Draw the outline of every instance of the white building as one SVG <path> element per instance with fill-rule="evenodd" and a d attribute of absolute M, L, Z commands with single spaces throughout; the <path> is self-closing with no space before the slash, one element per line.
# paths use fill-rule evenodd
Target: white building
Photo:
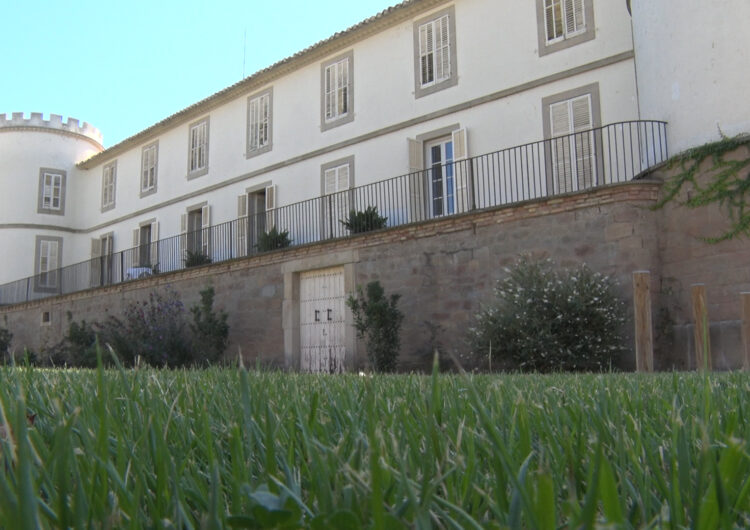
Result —
<path fill-rule="evenodd" d="M 667 157 L 663 120 L 669 122 L 668 141 L 672 152 L 719 137 L 717 125 L 728 134 L 750 129 L 750 112 L 740 93 L 747 81 L 748 38 L 741 22 L 750 19 L 750 4 L 744 0 L 634 2 L 632 18 L 625 0 L 407 0 L 193 105 L 104 151 L 99 133 L 87 124 L 36 115 L 0 115 L 0 245 L 14 254 L 0 269 L 0 303 L 12 303 L 184 267 L 188 250 L 217 261 L 255 253 L 259 236 L 273 226 L 288 231 L 294 245 L 348 234 L 340 222 L 351 208 L 362 210 L 374 204 L 392 225 L 630 179 Z M 710 97 L 725 89 L 728 97 Z"/>

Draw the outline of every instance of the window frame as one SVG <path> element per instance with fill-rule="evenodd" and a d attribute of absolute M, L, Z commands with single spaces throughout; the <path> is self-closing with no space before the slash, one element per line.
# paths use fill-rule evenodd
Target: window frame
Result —
<path fill-rule="evenodd" d="M 250 158 L 271 151 L 273 146 L 273 86 L 251 95 L 247 99 L 247 116 L 246 139 L 246 158 Z M 268 97 L 268 114 L 266 118 L 267 124 L 267 131 L 266 133 L 267 139 L 265 144 L 253 148 L 253 128 L 260 125 L 253 125 L 252 116 L 253 112 L 252 110 L 253 104 L 256 100 L 260 106 L 264 97 Z"/>
<path fill-rule="evenodd" d="M 321 63 L 321 112 L 320 117 L 321 131 L 325 131 L 344 124 L 354 121 L 354 53 L 352 49 L 347 52 L 340 54 Z M 330 119 L 326 119 L 326 102 L 327 90 L 326 81 L 327 77 L 326 73 L 329 68 L 334 67 L 343 61 L 347 61 L 348 77 L 346 87 L 347 94 L 346 96 L 347 112 L 344 114 L 338 114 L 334 117 Z"/>
<path fill-rule="evenodd" d="M 117 170 L 117 160 L 116 160 L 102 166 L 102 178 L 101 201 L 101 213 L 115 208 L 116 202 L 116 192 Z M 107 202 L 107 181 L 109 177 L 111 180 L 111 186 L 112 194 L 111 201 Z"/>
<path fill-rule="evenodd" d="M 39 171 L 38 198 L 37 213 L 63 216 L 65 213 L 66 187 L 67 175 L 67 171 L 51 168 L 42 167 Z M 44 206 L 45 190 L 45 177 L 48 175 L 60 177 L 59 200 L 59 207 L 55 208 L 52 205 L 52 200 L 54 197 L 54 182 L 52 186 L 52 195 L 50 198 L 50 206 Z"/>
<path fill-rule="evenodd" d="M 337 215 L 348 214 L 349 210 L 356 209 L 354 189 L 355 189 L 355 159 L 354 154 L 346 157 L 334 160 L 321 165 L 320 173 L 321 183 L 321 194 L 322 206 L 320 210 L 321 220 L 321 238 L 338 237 L 347 235 L 346 229 L 341 224 L 339 219 L 335 219 L 335 222 L 331 223 L 329 208 L 330 200 L 325 198 L 329 196 L 342 196 L 341 203 L 334 206 Z M 333 170 L 337 170 L 343 166 L 348 166 L 348 187 L 334 192 L 326 192 L 326 172 Z M 342 195 L 346 195 L 345 199 Z"/>
<path fill-rule="evenodd" d="M 458 67 L 457 58 L 455 8 L 454 6 L 450 6 L 420 19 L 413 23 L 413 41 L 415 96 L 417 99 L 421 97 L 458 85 Z M 421 59 L 420 36 L 421 28 L 428 24 L 433 24 L 446 16 L 448 17 L 448 39 L 450 67 L 450 75 L 439 81 L 434 80 L 427 84 L 422 84 L 422 63 Z"/>
<path fill-rule="evenodd" d="M 202 176 L 207 174 L 209 170 L 210 126 L 210 116 L 206 117 L 191 123 L 188 127 L 188 141 L 187 164 L 187 176 L 188 180 Z M 203 147 L 205 153 L 203 166 L 192 167 L 193 155 L 194 150 L 200 149 L 200 144 L 193 148 L 193 131 L 202 126 L 205 126 L 205 143 Z"/>
<path fill-rule="evenodd" d="M 37 235 L 35 239 L 34 276 L 34 291 L 41 293 L 58 293 L 61 289 L 59 271 L 62 267 L 63 238 L 58 236 L 43 236 Z M 43 243 L 53 243 L 57 246 L 56 251 L 56 258 L 57 262 L 55 268 L 49 268 L 49 266 L 44 270 L 42 270 L 42 247 Z M 50 275 L 50 271 L 55 271 L 53 278 L 54 282 L 49 281 Z M 42 284 L 42 274 L 47 274 L 47 280 Z M 51 254 L 47 253 L 48 262 Z"/>
<path fill-rule="evenodd" d="M 592 152 L 594 160 L 592 177 L 597 180 L 604 175 L 602 164 L 603 149 L 601 127 L 602 127 L 601 106 L 599 83 L 595 82 L 590 84 L 571 89 L 548 96 L 542 98 L 542 110 L 543 138 L 549 141 L 545 141 L 545 161 L 548 189 L 554 190 L 556 184 L 554 176 L 552 148 L 552 122 L 550 115 L 551 107 L 556 104 L 573 100 L 588 95 L 590 100 L 592 139 Z"/>
<path fill-rule="evenodd" d="M 540 57 L 595 39 L 595 21 L 593 0 L 581 0 L 585 3 L 583 9 L 585 24 L 585 28 L 581 31 L 569 36 L 566 35 L 565 29 L 563 23 L 563 36 L 555 39 L 550 42 L 547 38 L 546 0 L 536 0 L 538 40 L 538 53 Z M 558 0 L 564 3 L 566 0 Z"/>
<path fill-rule="evenodd" d="M 156 193 L 158 188 L 158 170 L 159 148 L 159 143 L 158 140 L 142 147 L 140 174 L 140 198 Z M 144 174 L 147 169 L 153 169 L 153 182 L 151 187 L 144 188 Z M 146 168 L 147 154 L 148 151 L 153 151 L 153 166 Z"/>

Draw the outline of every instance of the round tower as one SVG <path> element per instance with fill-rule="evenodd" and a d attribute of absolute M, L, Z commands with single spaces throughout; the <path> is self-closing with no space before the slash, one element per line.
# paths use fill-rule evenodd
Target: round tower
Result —
<path fill-rule="evenodd" d="M 53 114 L 46 121 L 41 113 L 31 113 L 30 118 L 21 113 L 14 113 L 10 116 L 0 113 L 0 247 L 7 256 L 0 268 L 0 285 L 36 274 L 40 268 L 66 265 L 65 248 L 77 227 L 77 211 L 84 206 L 76 203 L 81 172 L 75 165 L 103 150 L 101 132 L 89 124 L 70 117 L 64 122 L 62 116 Z M 60 287 L 50 280 L 37 287 L 41 292 Z M 0 288 L 0 304 L 15 301 L 9 299 Z M 34 284 L 29 289 L 33 298 Z"/>

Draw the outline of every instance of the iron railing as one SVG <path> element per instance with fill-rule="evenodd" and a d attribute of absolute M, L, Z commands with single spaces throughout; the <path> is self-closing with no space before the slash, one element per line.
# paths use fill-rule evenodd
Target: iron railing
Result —
<path fill-rule="evenodd" d="M 518 146 L 466 159 L 433 166 L 420 171 L 296 203 L 192 232 L 156 241 L 144 241 L 137 247 L 94 258 L 42 274 L 0 285 L 0 304 L 13 304 L 122 282 L 211 262 L 215 263 L 293 245 L 306 244 L 379 228 L 391 227 L 534 199 L 590 189 L 604 185 L 632 180 L 651 167 L 667 159 L 666 123 L 657 121 L 630 121 Z"/>

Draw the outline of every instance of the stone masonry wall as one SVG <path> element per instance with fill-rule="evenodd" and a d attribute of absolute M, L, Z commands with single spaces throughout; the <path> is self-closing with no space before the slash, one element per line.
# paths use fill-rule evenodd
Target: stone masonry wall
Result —
<path fill-rule="evenodd" d="M 750 291 L 750 242 L 746 236 L 718 243 L 707 243 L 704 238 L 717 237 L 729 227 L 727 210 L 715 204 L 693 209 L 681 205 L 694 191 L 691 185 L 683 188 L 678 196 L 658 212 L 654 228 L 659 234 L 660 279 L 653 282 L 652 293 L 654 300 L 653 318 L 659 356 L 655 359 L 657 369 L 695 369 L 694 329 L 691 300 L 691 284 L 703 283 L 706 287 L 713 367 L 720 370 L 743 367 L 742 350 L 740 293 Z M 711 179 L 712 160 L 707 160 L 699 169 L 698 185 L 704 186 Z M 653 173 L 653 177 L 662 180 L 668 179 L 680 171 L 678 166 L 664 166 Z M 742 160 L 750 158 L 750 145 L 746 144 L 724 158 Z"/>
<path fill-rule="evenodd" d="M 311 245 L 302 246 L 257 256 L 166 274 L 147 279 L 0 309 L 0 323 L 14 333 L 13 347 L 19 350 L 25 347 L 38 351 L 60 340 L 68 325 L 67 312 L 75 320 L 100 321 L 108 314 L 119 315 L 128 301 L 147 298 L 149 290 L 169 284 L 178 291 L 187 307 L 197 302 L 199 291 L 209 284 L 216 290 L 216 306 L 229 312 L 230 346 L 227 355 L 234 357 L 240 352 L 247 362 L 284 366 L 284 336 L 282 330 L 282 305 L 284 289 L 283 263 L 356 250 L 355 276 L 357 285 L 378 279 L 389 293 L 401 293 L 400 307 L 405 314 L 400 370 L 428 370 L 434 348 L 460 356 L 466 353 L 465 332 L 482 303 L 489 300 L 496 281 L 504 276 L 504 269 L 523 253 L 552 258 L 560 265 L 567 266 L 585 262 L 594 270 L 616 277 L 621 295 L 632 305 L 632 271 L 642 269 L 659 271 L 657 214 L 649 208 L 658 198 L 659 182 L 641 181 L 540 200 Z M 366 355 L 360 343 L 354 368 L 362 367 Z M 624 369 L 634 368 L 632 353 L 621 363 Z M 43 311 L 51 314 L 51 325 L 40 324 Z M 657 273 L 651 277 L 656 286 L 661 282 Z M 632 324 L 628 323 L 625 333 L 632 336 Z"/>

